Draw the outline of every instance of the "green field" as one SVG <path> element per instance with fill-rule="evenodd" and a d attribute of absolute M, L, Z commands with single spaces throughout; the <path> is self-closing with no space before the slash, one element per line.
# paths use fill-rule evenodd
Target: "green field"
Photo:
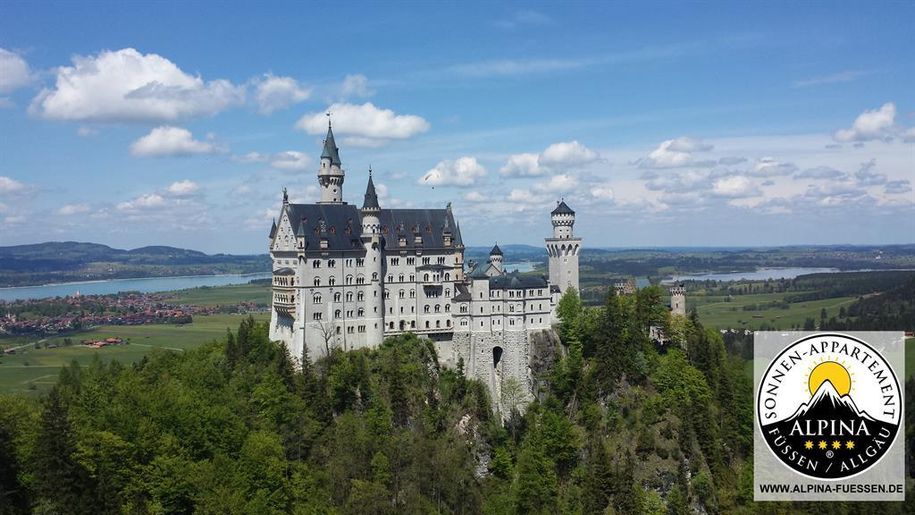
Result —
<path fill-rule="evenodd" d="M 83 365 L 90 363 L 96 355 L 105 360 L 115 359 L 124 363 L 132 363 L 141 359 L 144 355 L 157 348 L 175 351 L 183 351 L 224 336 L 227 329 L 235 330 L 242 319 L 243 315 L 214 315 L 210 316 L 196 316 L 191 324 L 179 325 L 103 326 L 87 331 L 69 335 L 76 342 L 90 338 L 120 337 L 126 340 L 127 344 L 99 349 L 92 349 L 78 344 L 52 349 L 28 347 L 20 350 L 15 354 L 0 356 L 0 393 L 33 393 L 47 389 L 55 382 L 60 368 L 75 360 Z M 61 343 L 64 336 L 47 337 L 46 343 Z M 253 316 L 259 320 L 268 320 L 269 313 L 258 313 Z M 23 338 L 17 338 L 17 344 L 21 344 Z M 12 342 L 2 340 L 4 345 Z"/>
<path fill-rule="evenodd" d="M 174 291 L 175 297 L 166 301 L 172 304 L 215 305 L 229 305 L 241 302 L 255 302 L 262 305 L 269 305 L 271 301 L 270 294 L 270 286 L 266 284 L 243 284 L 215 287 L 201 287 Z"/>
<path fill-rule="evenodd" d="M 707 297 L 686 295 L 688 307 L 697 306 L 701 322 L 707 326 L 721 328 L 742 328 L 756 330 L 764 323 L 775 329 L 789 329 L 795 325 L 802 325 L 807 317 L 819 320 L 822 309 L 826 309 L 828 317 L 836 316 L 841 307 L 847 307 L 856 301 L 857 297 L 840 297 L 790 304 L 788 309 L 774 308 L 758 310 L 743 310 L 744 306 L 749 306 L 781 301 L 787 294 L 783 293 L 734 295 L 729 302 L 722 296 Z"/>

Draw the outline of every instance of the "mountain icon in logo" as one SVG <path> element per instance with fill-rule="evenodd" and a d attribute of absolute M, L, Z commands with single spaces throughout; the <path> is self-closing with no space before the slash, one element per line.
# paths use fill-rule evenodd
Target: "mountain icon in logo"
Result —
<path fill-rule="evenodd" d="M 810 401 L 799 406 L 793 415 L 784 420 L 784 422 L 792 422 L 799 419 L 823 418 L 848 420 L 857 418 L 872 422 L 877 421 L 864 411 L 858 409 L 853 399 L 848 395 L 840 395 L 830 380 L 825 380 L 820 386 Z"/>

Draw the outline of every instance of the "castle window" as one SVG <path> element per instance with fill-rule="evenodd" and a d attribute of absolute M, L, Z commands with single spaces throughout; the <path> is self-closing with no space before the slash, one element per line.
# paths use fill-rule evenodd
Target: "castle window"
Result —
<path fill-rule="evenodd" d="M 373 272 L 372 277 L 372 281 L 377 281 L 379 276 L 377 272 Z"/>
<path fill-rule="evenodd" d="M 514 305 L 509 305 L 509 312 L 514 312 Z"/>
<path fill-rule="evenodd" d="M 351 325 L 350 327 L 347 327 L 347 334 L 352 334 L 354 333 L 354 329 Z"/>
<path fill-rule="evenodd" d="M 351 285 L 353 282 L 353 276 L 351 275 L 347 275 L 345 279 L 345 284 L 347 285 Z"/>
<path fill-rule="evenodd" d="M 461 304 L 460 307 L 460 312 L 463 313 L 467 313 L 468 309 L 467 305 L 465 304 Z"/>
<path fill-rule="evenodd" d="M 357 316 L 359 317 L 363 317 L 364 315 L 364 310 L 363 308 L 359 308 L 357 312 Z"/>
<path fill-rule="evenodd" d="M 399 274 L 399 278 L 398 281 L 400 282 L 404 282 L 404 274 Z"/>
<path fill-rule="evenodd" d="M 543 294 L 543 290 L 541 289 L 539 290 L 538 291 L 538 296 L 542 296 Z"/>
<path fill-rule="evenodd" d="M 347 318 L 352 318 L 353 316 L 353 311 L 351 310 L 347 310 L 346 313 Z"/>
<path fill-rule="evenodd" d="M 361 333 L 365 333 L 366 331 L 366 327 L 365 325 L 362 325 L 358 326 L 358 332 Z"/>
<path fill-rule="evenodd" d="M 322 320 L 322 313 L 320 312 L 315 312 L 313 315 L 313 319 L 316 320 Z"/>
<path fill-rule="evenodd" d="M 364 266 L 364 260 L 363 258 L 360 258 L 356 259 L 356 265 L 357 267 L 361 267 Z"/>
<path fill-rule="evenodd" d="M 357 293 L 357 300 L 359 301 L 363 301 L 364 299 L 364 292 L 361 291 Z"/>
<path fill-rule="evenodd" d="M 445 296 L 450 298 L 451 296 L 451 292 L 450 288 L 446 288 L 444 292 Z"/>
<path fill-rule="evenodd" d="M 435 324 L 436 328 L 440 328 L 440 321 L 438 320 L 436 320 Z"/>
<path fill-rule="evenodd" d="M 401 314 L 405 313 L 404 312 L 404 308 L 402 305 L 399 309 Z"/>
<path fill-rule="evenodd" d="M 424 308 L 424 313 L 429 313 L 430 311 L 430 307 L 429 305 L 425 305 Z"/>
<path fill-rule="evenodd" d="M 437 258 L 437 263 L 440 264 L 445 264 L 445 257 L 443 256 Z"/>
<path fill-rule="evenodd" d="M 390 273 L 387 277 L 387 282 L 393 282 L 394 278 L 395 277 L 391 274 Z"/>
<path fill-rule="evenodd" d="M 335 267 L 335 260 L 332 259 L 328 261 L 328 267 L 331 268 Z"/>
<path fill-rule="evenodd" d="M 451 326 L 451 320 L 449 319 L 450 320 L 446 320 L 446 327 L 450 328 Z"/>
<path fill-rule="evenodd" d="M 441 311 L 440 306 L 439 304 L 436 304 L 434 308 L 434 310 L 437 314 L 438 313 Z"/>
<path fill-rule="evenodd" d="M 340 302 L 341 300 L 341 293 L 339 292 L 335 292 L 334 295 L 333 300 L 334 298 L 334 302 Z"/>
<path fill-rule="evenodd" d="M 346 301 L 348 302 L 352 302 L 353 300 L 353 292 L 347 292 L 346 295 Z"/>
<path fill-rule="evenodd" d="M 313 296 L 313 303 L 316 304 L 320 304 L 322 300 L 321 295 L 317 295 L 317 294 Z"/>
<path fill-rule="evenodd" d="M 393 307 L 389 307 L 389 314 L 393 314 Z"/>
<path fill-rule="evenodd" d="M 319 287 L 320 285 L 320 279 L 319 277 L 315 277 L 314 280 L 314 286 Z"/>
<path fill-rule="evenodd" d="M 356 280 L 356 284 L 360 285 L 364 284 L 365 279 L 364 278 L 363 276 L 359 276 Z"/>
<path fill-rule="evenodd" d="M 408 257 L 406 260 L 406 264 L 409 265 L 415 265 L 415 258 L 411 257 Z"/>
<path fill-rule="evenodd" d="M 405 291 L 403 290 L 399 290 L 398 295 L 400 299 L 404 299 L 405 297 Z"/>
<path fill-rule="evenodd" d="M 334 313 L 334 318 L 340 318 L 342 313 L 341 310 L 337 309 Z"/>
<path fill-rule="evenodd" d="M 329 279 L 329 284 L 330 286 L 334 286 L 336 281 L 334 276 L 331 276 Z"/>
<path fill-rule="evenodd" d="M 466 320 L 461 320 L 461 326 L 466 326 L 468 325 L 468 321 Z"/>
<path fill-rule="evenodd" d="M 428 329 L 430 328 L 430 323 L 429 321 L 425 321 L 425 328 Z"/>
<path fill-rule="evenodd" d="M 336 334 L 340 336 L 342 328 L 339 326 L 336 327 L 336 328 Z"/>
<path fill-rule="evenodd" d="M 410 292 L 410 298 L 415 298 L 415 290 L 411 289 Z"/>
<path fill-rule="evenodd" d="M 409 277 L 409 282 L 415 282 L 415 276 L 414 274 L 410 274 Z"/>
<path fill-rule="evenodd" d="M 399 258 L 392 258 L 390 259 L 390 263 L 392 266 L 396 266 L 399 265 Z"/>
<path fill-rule="evenodd" d="M 427 265 L 430 264 L 431 260 L 431 258 L 429 257 L 423 257 L 422 259 L 422 263 L 423 265 Z"/>
<path fill-rule="evenodd" d="M 319 259 L 315 259 L 314 261 L 313 259 L 313 268 L 320 268 L 321 266 L 321 262 Z"/>
<path fill-rule="evenodd" d="M 450 312 L 450 304 L 446 304 L 444 308 L 445 312 Z"/>
<path fill-rule="evenodd" d="M 410 322 L 410 325 L 411 329 L 415 329 L 416 327 L 416 321 L 414 320 Z"/>
<path fill-rule="evenodd" d="M 449 281 L 450 279 L 450 273 L 445 273 L 444 279 L 445 281 Z"/>
<path fill-rule="evenodd" d="M 424 279 L 422 279 L 426 282 L 430 281 L 429 280 L 429 274 L 427 273 L 425 274 L 424 275 Z"/>
<path fill-rule="evenodd" d="M 392 321 L 393 322 L 389 322 L 389 329 L 392 330 L 394 329 L 394 322 Z"/>

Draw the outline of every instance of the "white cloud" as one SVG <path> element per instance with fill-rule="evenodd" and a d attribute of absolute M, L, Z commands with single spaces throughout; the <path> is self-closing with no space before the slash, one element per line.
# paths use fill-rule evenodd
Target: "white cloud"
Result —
<path fill-rule="evenodd" d="M 91 207 L 89 205 L 82 203 L 78 204 L 68 204 L 63 206 L 58 209 L 58 214 L 66 216 L 74 215 L 85 214 L 91 211 Z"/>
<path fill-rule="evenodd" d="M 759 189 L 752 180 L 744 176 L 736 175 L 718 179 L 713 183 L 712 192 L 717 196 L 732 198 L 737 198 L 758 196 L 760 193 Z"/>
<path fill-rule="evenodd" d="M 486 175 L 486 169 L 473 157 L 465 156 L 453 161 L 444 160 L 439 162 L 436 166 L 428 171 L 418 180 L 418 184 L 432 186 L 471 186 Z"/>
<path fill-rule="evenodd" d="M 0 93 L 6 94 L 32 83 L 33 75 L 27 62 L 18 54 L 0 47 Z"/>
<path fill-rule="evenodd" d="M 801 80 L 795 81 L 793 84 L 794 87 L 804 87 L 828 84 L 850 82 L 855 80 L 860 77 L 868 75 L 873 72 L 861 70 L 847 70 L 838 73 Z"/>
<path fill-rule="evenodd" d="M 912 191 L 911 184 L 909 180 L 896 180 L 887 182 L 884 186 L 885 193 L 890 194 L 897 194 L 908 193 Z"/>
<path fill-rule="evenodd" d="M 131 153 L 136 156 L 145 157 L 184 156 L 215 153 L 221 150 L 211 143 L 194 139 L 191 132 L 184 128 L 169 126 L 161 126 L 154 129 L 148 134 L 136 140 L 131 146 Z"/>
<path fill-rule="evenodd" d="M 511 155 L 504 166 L 500 170 L 500 174 L 505 176 L 520 177 L 540 176 L 569 167 L 582 166 L 598 161 L 600 157 L 597 153 L 577 141 L 555 143 L 549 146 L 542 152 L 538 154 L 532 153 L 524 153 Z"/>
<path fill-rule="evenodd" d="M 94 136 L 98 134 L 98 130 L 92 127 L 86 126 L 80 126 L 77 130 L 77 134 L 82 137 L 89 137 Z"/>
<path fill-rule="evenodd" d="M 175 197 L 186 197 L 191 196 L 198 192 L 200 188 L 198 184 L 192 181 L 186 179 L 181 181 L 177 181 L 171 184 L 166 190 L 169 195 Z"/>
<path fill-rule="evenodd" d="M 906 130 L 902 135 L 903 140 L 908 143 L 912 143 L 915 142 L 915 127 Z"/>
<path fill-rule="evenodd" d="M 124 122 L 149 122 L 174 121 L 194 117 L 214 115 L 232 105 L 244 102 L 244 88 L 225 80 L 204 81 L 201 77 L 187 74 L 166 58 L 155 54 L 142 54 L 131 47 L 115 51 L 104 51 L 95 56 L 77 56 L 72 59 L 74 65 L 57 68 L 55 88 L 44 90 L 33 100 L 31 112 L 50 119 L 77 121 Z"/>
<path fill-rule="evenodd" d="M 471 191 L 466 193 L 463 197 L 464 200 L 470 202 L 485 202 L 489 199 L 485 195 L 478 191 Z"/>
<path fill-rule="evenodd" d="M 597 184 L 592 186 L 589 191 L 592 198 L 602 200 L 612 200 L 614 197 L 614 190 L 608 182 L 603 184 Z"/>
<path fill-rule="evenodd" d="M 277 169 L 283 170 L 298 171 L 307 170 L 310 163 L 310 159 L 306 154 L 296 151 L 287 151 L 283 152 L 277 153 L 270 157 L 270 166 Z"/>
<path fill-rule="evenodd" d="M 244 163 L 263 162 L 267 162 L 271 159 L 269 155 L 262 154 L 258 152 L 249 152 L 249 153 L 242 155 L 231 157 L 235 161 Z"/>
<path fill-rule="evenodd" d="M 829 179 L 838 180 L 846 178 L 847 174 L 843 172 L 827 166 L 820 166 L 804 170 L 794 175 L 794 178 L 799 179 L 812 179 L 825 180 Z"/>
<path fill-rule="evenodd" d="M 356 146 L 379 146 L 391 140 L 406 139 L 427 131 L 430 127 L 428 122 L 420 116 L 412 115 L 400 115 L 389 109 L 382 109 L 369 102 L 363 104 L 337 103 L 333 104 L 325 111 L 306 114 L 297 122 L 296 127 L 310 134 L 324 134 L 327 130 L 327 121 L 326 112 L 331 112 L 335 134 L 343 137 L 343 142 Z"/>
<path fill-rule="evenodd" d="M 885 139 L 892 138 L 895 122 L 896 108 L 893 103 L 889 102 L 877 109 L 865 111 L 856 118 L 851 128 L 838 130 L 833 136 L 837 141 L 848 142 L 859 142 L 880 139 Z"/>
<path fill-rule="evenodd" d="M 572 141 L 553 144 L 546 148 L 541 154 L 539 158 L 540 165 L 549 168 L 556 168 L 566 166 L 584 165 L 595 161 L 599 158 L 597 153 L 581 144 L 577 141 Z"/>
<path fill-rule="evenodd" d="M 26 188 L 24 184 L 16 180 L 6 176 L 0 176 L 0 194 L 6 194 L 18 192 L 22 191 Z"/>
<path fill-rule="evenodd" d="M 876 165 L 876 159 L 872 159 L 861 164 L 860 168 L 854 175 L 855 180 L 859 186 L 870 186 L 881 185 L 887 182 L 887 176 L 875 171 Z"/>
<path fill-rule="evenodd" d="M 534 59 L 513 60 L 509 59 L 491 60 L 454 65 L 449 67 L 446 71 L 460 76 L 478 78 L 511 76 L 551 72 L 575 69 L 586 66 L 591 63 L 585 60 L 540 58 Z"/>
<path fill-rule="evenodd" d="M 504 166 L 500 170 L 500 174 L 508 176 L 537 176 L 545 174 L 548 171 L 539 165 L 539 154 L 531 153 L 523 153 L 511 155 Z"/>
<path fill-rule="evenodd" d="M 129 201 L 121 202 L 116 206 L 119 211 L 128 212 L 135 212 L 160 208 L 167 205 L 167 201 L 162 195 L 155 193 L 141 195 Z"/>
<path fill-rule="evenodd" d="M 279 77 L 268 73 L 260 79 L 255 81 L 255 97 L 258 107 L 258 111 L 262 114 L 270 114 L 308 99 L 312 91 L 302 86 L 294 79 L 290 77 Z"/>
<path fill-rule="evenodd" d="M 762 157 L 755 164 L 752 171 L 753 174 L 759 176 L 768 177 L 790 175 L 794 173 L 798 168 L 793 163 L 781 162 L 771 157 Z"/>
<path fill-rule="evenodd" d="M 693 153 L 709 151 L 713 146 L 705 143 L 698 139 L 687 137 L 681 137 L 664 141 L 645 158 L 639 160 L 639 165 L 644 168 L 669 168 L 689 166 L 709 166 L 714 163 L 703 161 L 698 161 L 694 158 Z"/>
<path fill-rule="evenodd" d="M 361 74 L 353 74 L 345 76 L 341 86 L 341 95 L 346 98 L 355 97 L 369 97 L 374 95 L 374 91 L 370 89 L 367 77 Z"/>
<path fill-rule="evenodd" d="M 578 186 L 578 180 L 570 174 L 558 174 L 551 177 L 545 181 L 534 185 L 535 190 L 545 193 L 551 193 L 555 192 L 562 193 L 571 191 Z"/>

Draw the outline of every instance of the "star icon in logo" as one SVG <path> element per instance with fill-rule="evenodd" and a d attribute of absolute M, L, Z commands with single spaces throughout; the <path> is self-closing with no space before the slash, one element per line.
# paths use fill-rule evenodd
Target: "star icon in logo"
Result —
<path fill-rule="evenodd" d="M 805 450 L 806 449 L 812 449 L 814 446 L 813 442 L 809 440 L 804 443 Z"/>
<path fill-rule="evenodd" d="M 826 441 L 822 440 L 820 442 L 819 440 L 818 447 L 819 449 L 824 450 L 827 448 L 827 444 Z"/>

